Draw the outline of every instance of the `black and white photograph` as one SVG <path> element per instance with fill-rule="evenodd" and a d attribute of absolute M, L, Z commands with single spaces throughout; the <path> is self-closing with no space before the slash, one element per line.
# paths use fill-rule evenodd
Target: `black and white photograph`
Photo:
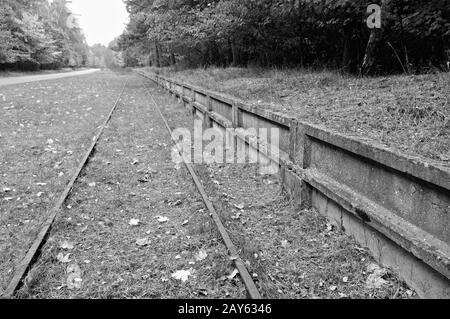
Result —
<path fill-rule="evenodd" d="M 307 301 L 328 301 L 339 307 L 350 301 L 450 299 L 450 1 L 444 0 L 0 0 L 0 298 L 3 304 L 47 300 L 132 300 L 165 302 L 164 316 L 180 318 L 274 317 Z"/>

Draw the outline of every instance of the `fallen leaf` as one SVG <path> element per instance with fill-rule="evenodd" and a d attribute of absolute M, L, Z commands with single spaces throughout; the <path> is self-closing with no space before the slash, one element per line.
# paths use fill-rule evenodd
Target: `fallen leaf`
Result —
<path fill-rule="evenodd" d="M 154 217 L 157 219 L 159 223 L 165 223 L 169 221 L 169 219 L 167 217 L 159 216 Z"/>
<path fill-rule="evenodd" d="M 74 248 L 74 244 L 68 241 L 64 241 L 60 246 L 60 248 L 64 249 L 65 250 L 72 250 Z"/>
<path fill-rule="evenodd" d="M 325 229 L 329 232 L 331 232 L 332 231 L 334 226 L 332 224 L 328 223 L 326 225 L 327 228 Z"/>
<path fill-rule="evenodd" d="M 370 274 L 367 279 L 366 282 L 366 287 L 370 289 L 377 289 L 381 288 L 385 285 L 389 283 L 380 276 L 381 275 L 375 274 Z"/>
<path fill-rule="evenodd" d="M 189 220 L 185 220 L 182 224 L 182 226 L 186 226 L 189 222 Z"/>
<path fill-rule="evenodd" d="M 150 239 L 147 236 L 146 238 L 138 239 L 137 238 L 136 243 L 137 245 L 142 247 L 150 245 L 151 243 Z"/>
<path fill-rule="evenodd" d="M 82 285 L 81 271 L 80 267 L 76 264 L 72 264 L 67 267 L 67 275 L 68 273 L 67 282 L 67 287 L 72 290 L 75 289 L 81 289 Z"/>
<path fill-rule="evenodd" d="M 374 263 L 371 263 L 367 266 L 366 271 L 369 273 L 373 273 L 380 270 L 381 268 L 378 264 Z"/>
<path fill-rule="evenodd" d="M 281 243 L 281 245 L 284 249 L 285 248 L 289 247 L 289 242 L 287 240 L 283 240 Z"/>
<path fill-rule="evenodd" d="M 387 274 L 387 270 L 381 267 L 374 263 L 370 264 L 369 264 L 367 268 L 367 272 L 370 273 L 366 281 L 366 287 L 370 289 L 378 289 L 389 283 L 387 281 L 382 278 Z"/>
<path fill-rule="evenodd" d="M 179 206 L 183 203 L 182 202 L 181 200 L 177 200 L 173 205 L 174 206 Z"/>
<path fill-rule="evenodd" d="M 240 210 L 243 210 L 245 206 L 244 204 L 240 204 L 238 205 L 234 204 L 235 207 Z"/>
<path fill-rule="evenodd" d="M 329 289 L 331 291 L 335 291 L 337 288 L 337 286 L 330 286 Z"/>
<path fill-rule="evenodd" d="M 348 277 L 343 277 L 343 282 L 346 283 L 348 282 Z"/>
<path fill-rule="evenodd" d="M 229 276 L 226 277 L 230 280 L 233 280 L 239 272 L 236 268 Z"/>
<path fill-rule="evenodd" d="M 234 220 L 236 220 L 240 218 L 241 217 L 241 213 L 237 213 L 236 215 L 230 217 Z"/>
<path fill-rule="evenodd" d="M 95 187 L 97 185 L 95 184 L 97 183 L 93 182 L 88 184 L 90 188 L 91 187 Z"/>
<path fill-rule="evenodd" d="M 59 253 L 57 256 L 57 260 L 62 263 L 68 263 L 70 262 L 70 258 L 69 258 L 71 254 L 69 253 L 65 255 L 63 253 Z"/>
<path fill-rule="evenodd" d="M 138 219 L 131 219 L 129 223 L 130 226 L 139 226 L 140 222 L 140 220 Z"/>
<path fill-rule="evenodd" d="M 197 261 L 201 261 L 205 260 L 208 256 L 208 254 L 204 251 L 199 251 L 195 258 L 196 258 Z"/>
<path fill-rule="evenodd" d="M 186 282 L 189 278 L 189 276 L 192 276 L 192 270 L 179 270 L 181 271 L 176 271 L 176 272 L 172 274 L 172 277 L 177 280 L 181 280 L 182 282 Z"/>

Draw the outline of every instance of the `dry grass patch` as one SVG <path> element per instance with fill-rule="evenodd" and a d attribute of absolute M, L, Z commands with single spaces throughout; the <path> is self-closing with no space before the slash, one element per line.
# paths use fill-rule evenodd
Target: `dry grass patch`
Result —
<path fill-rule="evenodd" d="M 371 140 L 413 155 L 420 155 L 450 168 L 450 73 L 442 73 L 419 75 L 370 78 L 358 78 L 330 71 L 226 68 L 210 68 L 178 71 L 171 69 L 149 69 L 185 82 L 232 95 L 262 107 L 282 112 L 302 120 L 324 125 L 331 129 Z"/>

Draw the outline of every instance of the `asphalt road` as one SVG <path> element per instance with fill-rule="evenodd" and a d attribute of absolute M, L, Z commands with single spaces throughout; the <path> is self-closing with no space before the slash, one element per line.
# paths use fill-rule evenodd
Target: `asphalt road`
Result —
<path fill-rule="evenodd" d="M 70 72 L 38 75 L 24 76 L 4 78 L 0 78 L 0 87 L 10 85 L 32 82 L 57 79 L 70 77 L 84 75 L 93 73 L 99 71 L 99 69 L 90 69 L 86 70 Z"/>

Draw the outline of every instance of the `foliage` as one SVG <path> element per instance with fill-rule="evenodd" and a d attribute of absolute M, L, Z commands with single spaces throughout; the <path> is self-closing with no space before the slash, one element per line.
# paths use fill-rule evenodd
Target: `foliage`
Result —
<path fill-rule="evenodd" d="M 66 0 L 56 0 L 50 3 L 46 0 L 36 0 L 32 1 L 20 0 L 2 0 L 0 7 L 0 69 L 14 68 L 23 69 L 55 68 L 64 66 L 77 67 L 85 65 L 87 61 L 88 48 L 80 27 L 68 25 L 67 21 L 71 14 L 66 5 Z"/>
<path fill-rule="evenodd" d="M 131 17 L 129 25 L 119 41 L 119 46 L 124 52 L 127 64 L 164 66 L 178 62 L 189 66 L 208 65 L 244 65 L 255 64 L 265 66 L 325 66 L 341 68 L 348 71 L 358 72 L 365 55 L 370 32 L 366 25 L 368 5 L 377 1 L 369 0 L 164 0 L 124 0 Z M 383 22 L 382 37 L 378 44 L 376 60 L 378 69 L 390 72 L 406 69 L 410 71 L 433 67 L 443 68 L 449 58 L 450 50 L 450 3 L 446 0 L 378 0 L 383 6 L 382 18 Z"/>
<path fill-rule="evenodd" d="M 122 67 L 124 66 L 124 64 L 121 52 L 116 52 L 110 48 L 115 48 L 117 44 L 113 41 L 108 47 L 100 44 L 96 44 L 90 47 L 89 57 L 88 60 L 88 64 L 90 67 L 103 68 L 108 68 L 112 69 Z"/>

